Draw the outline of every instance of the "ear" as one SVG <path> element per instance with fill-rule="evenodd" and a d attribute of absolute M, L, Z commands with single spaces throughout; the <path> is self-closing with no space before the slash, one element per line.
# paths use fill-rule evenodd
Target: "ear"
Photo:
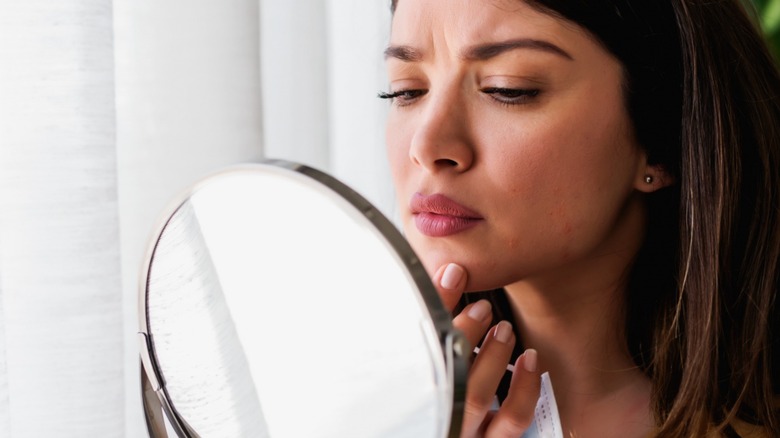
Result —
<path fill-rule="evenodd" d="M 673 184 L 676 182 L 674 177 L 660 164 L 650 165 L 645 163 L 645 166 L 640 166 L 640 170 L 637 174 L 635 183 L 634 185 L 635 189 L 645 193 L 650 193 Z"/>

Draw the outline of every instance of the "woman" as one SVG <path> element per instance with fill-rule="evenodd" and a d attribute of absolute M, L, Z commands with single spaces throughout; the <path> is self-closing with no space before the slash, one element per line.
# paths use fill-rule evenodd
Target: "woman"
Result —
<path fill-rule="evenodd" d="M 391 41 L 385 53 L 391 86 L 379 96 L 393 100 L 387 126 L 388 151 L 405 233 L 439 288 L 443 302 L 455 312 L 454 324 L 475 344 L 482 343 L 469 374 L 462 436 L 519 437 L 529 424 L 539 392 L 539 373 L 549 371 L 566 437 L 780 436 L 777 301 L 780 254 L 780 77 L 761 39 L 738 0 L 625 0 L 621 1 L 545 0 L 394 0 Z M 508 360 L 516 366 L 510 382 L 501 383 Z M 497 390 L 502 403 L 498 411 L 490 408 Z"/>

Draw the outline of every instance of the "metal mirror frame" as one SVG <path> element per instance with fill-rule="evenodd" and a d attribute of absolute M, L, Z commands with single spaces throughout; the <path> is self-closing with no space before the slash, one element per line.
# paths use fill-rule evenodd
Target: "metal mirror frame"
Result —
<path fill-rule="evenodd" d="M 460 435 L 465 396 L 467 365 L 466 361 L 470 348 L 464 336 L 453 327 L 450 315 L 443 306 L 431 281 L 418 258 L 398 229 L 377 209 L 360 194 L 330 175 L 305 165 L 285 160 L 270 159 L 258 162 L 231 166 L 207 176 L 194 184 L 176 199 L 166 211 L 154 232 L 143 261 L 139 285 L 139 327 L 141 388 L 144 411 L 148 432 L 151 437 L 168 438 L 165 419 L 179 437 L 198 438 L 198 434 L 187 423 L 178 412 L 166 389 L 165 378 L 158 363 L 148 316 L 147 306 L 150 270 L 159 241 L 170 221 L 182 205 L 201 188 L 213 179 L 233 172 L 251 172 L 259 169 L 294 172 L 307 178 L 340 196 L 369 221 L 392 248 L 412 279 L 426 307 L 436 331 L 444 357 L 452 398 L 452 406 L 448 436 L 454 438 Z"/>

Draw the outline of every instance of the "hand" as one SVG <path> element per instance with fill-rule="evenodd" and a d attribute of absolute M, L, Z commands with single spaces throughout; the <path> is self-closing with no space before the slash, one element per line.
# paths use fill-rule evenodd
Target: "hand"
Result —
<path fill-rule="evenodd" d="M 516 341 L 511 324 L 505 320 L 490 328 L 492 313 L 491 304 L 484 299 L 466 306 L 453 320 L 453 325 L 463 333 L 473 347 L 484 335 L 484 340 L 479 353 L 470 368 L 469 372 L 461 437 L 466 438 L 478 437 L 495 438 L 504 437 L 519 438 L 531 423 L 534 415 L 534 409 L 540 394 L 541 377 L 537 369 L 537 352 L 531 349 L 525 351 L 516 361 L 508 395 L 498 411 L 490 411 L 498 385 L 504 375 Z M 448 264 L 441 267 L 434 275 L 433 281 L 447 310 L 452 311 L 464 292 L 467 281 L 467 272 L 457 264 Z"/>

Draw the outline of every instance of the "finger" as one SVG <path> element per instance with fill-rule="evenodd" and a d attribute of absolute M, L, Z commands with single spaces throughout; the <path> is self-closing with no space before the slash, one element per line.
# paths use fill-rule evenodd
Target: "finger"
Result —
<path fill-rule="evenodd" d="M 454 263 L 450 263 L 440 267 L 434 275 L 432 280 L 446 309 L 451 312 L 458 302 L 464 291 L 467 279 L 467 274 L 464 268 Z"/>
<path fill-rule="evenodd" d="M 463 436 L 469 437 L 477 435 L 480 427 L 483 423 L 493 402 L 497 388 L 506 371 L 507 364 L 510 359 L 515 342 L 515 337 L 512 330 L 512 325 L 506 321 L 502 321 L 492 329 L 488 333 L 469 373 L 464 411 L 463 429 Z"/>
<path fill-rule="evenodd" d="M 541 386 L 541 373 L 537 371 L 537 351 L 529 348 L 517 359 L 508 394 L 501 407 L 492 419 L 486 430 L 485 437 L 496 438 L 511 437 L 515 438 L 521 435 L 531 424 L 533 420 L 535 407 L 539 398 Z"/>
<path fill-rule="evenodd" d="M 469 342 L 469 345 L 474 346 L 478 344 L 479 340 L 483 338 L 491 324 L 492 318 L 492 307 L 489 301 L 485 299 L 472 303 L 465 307 L 462 312 L 453 319 L 453 326 L 462 332 Z"/>

